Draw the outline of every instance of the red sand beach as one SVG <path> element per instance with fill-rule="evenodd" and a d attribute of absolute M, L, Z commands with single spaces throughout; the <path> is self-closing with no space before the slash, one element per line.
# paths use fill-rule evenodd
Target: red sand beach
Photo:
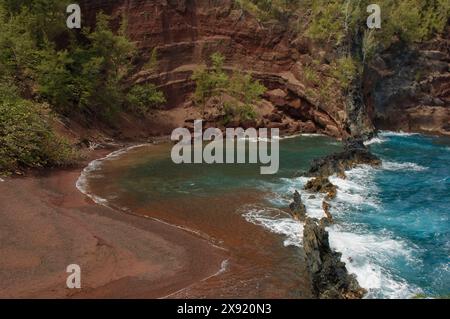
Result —
<path fill-rule="evenodd" d="M 215 247 L 205 240 L 183 230 L 154 220 L 125 214 L 96 204 L 78 191 L 75 185 L 82 168 L 55 171 L 23 178 L 9 178 L 0 184 L 0 298 L 161 298 L 169 295 L 217 273 L 223 260 L 227 259 L 226 252 Z M 81 268 L 81 279 L 82 289 L 67 289 L 66 284 L 67 274 L 66 267 L 70 264 L 79 264 Z M 103 157 L 107 151 L 96 151 L 92 157 Z"/>

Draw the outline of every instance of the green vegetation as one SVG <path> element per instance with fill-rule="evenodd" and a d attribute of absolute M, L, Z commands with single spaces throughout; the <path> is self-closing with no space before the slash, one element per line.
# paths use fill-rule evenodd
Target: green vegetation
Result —
<path fill-rule="evenodd" d="M 285 21 L 299 8 L 302 1 L 300 0 L 236 0 L 236 2 L 242 9 L 247 11 L 256 17 L 261 21 L 267 21 L 271 19 L 275 19 L 279 21 Z"/>
<path fill-rule="evenodd" d="M 441 33 L 444 29 L 450 16 L 450 3 L 446 0 L 383 0 L 376 3 L 381 6 L 382 28 L 365 35 L 372 37 L 371 42 L 380 49 L 386 48 L 398 40 L 409 43 L 426 40 L 437 33 Z M 366 22 L 368 15 L 365 8 L 373 2 L 366 0 L 357 1 L 345 0 L 319 0 L 311 2 L 312 14 L 308 30 L 308 35 L 318 40 L 339 45 L 346 39 L 351 39 L 367 29 Z"/>
<path fill-rule="evenodd" d="M 303 72 L 304 79 L 309 83 L 315 86 L 319 84 L 320 83 L 320 79 L 318 74 L 313 67 L 309 66 L 305 66 Z"/>
<path fill-rule="evenodd" d="M 205 103 L 206 99 L 212 96 L 217 95 L 222 92 L 226 91 L 229 84 L 229 78 L 223 69 L 224 57 L 218 53 L 214 53 L 211 57 L 211 61 L 212 65 L 211 69 L 204 68 L 200 68 L 195 71 L 192 77 L 196 84 L 196 89 L 194 95 L 195 101 L 200 104 Z"/>
<path fill-rule="evenodd" d="M 350 55 L 345 57 L 339 58 L 334 62 L 332 64 L 332 75 L 337 79 L 341 86 L 344 90 L 348 88 L 355 77 L 358 71 L 358 67 L 354 60 Z"/>
<path fill-rule="evenodd" d="M 152 52 L 151 50 L 149 61 L 144 65 L 144 69 L 149 71 L 153 71 L 157 68 L 158 64 L 158 56 L 157 49 L 155 48 L 153 48 Z"/>
<path fill-rule="evenodd" d="M 148 110 L 165 102 L 164 96 L 152 85 L 129 86 L 130 77 L 135 68 L 134 63 L 137 56 L 137 49 L 126 37 L 127 22 L 124 18 L 117 33 L 110 28 L 110 20 L 108 16 L 100 12 L 97 16 L 95 28 L 91 29 L 86 28 L 81 31 L 69 30 L 66 26 L 66 6 L 71 2 L 67 0 L 0 0 L 0 76 L 0 100 L 2 112 L 2 121 L 9 123 L 20 121 L 13 126 L 5 126 L 2 122 L 0 149 L 0 170 L 4 171 L 18 167 L 29 167 L 59 165 L 68 157 L 67 143 L 61 141 L 52 130 L 51 118 L 57 116 L 83 116 L 90 121 L 94 119 L 113 124 L 117 114 L 124 110 L 132 110 L 139 114 L 146 114 Z M 156 51 L 150 58 L 150 63 L 156 67 Z"/>
<path fill-rule="evenodd" d="M 399 41 L 406 45 L 426 40 L 444 31 L 450 17 L 450 2 L 446 0 L 381 0 L 376 3 L 381 7 L 382 29 L 367 30 L 366 22 L 368 17 L 367 6 L 374 2 L 367 0 L 354 1 L 350 0 L 313 0 L 295 1 L 281 0 L 277 1 L 261 0 L 237 0 L 238 4 L 261 20 L 277 19 L 281 22 L 287 19 L 298 19 L 299 32 L 322 44 L 335 47 L 339 53 L 338 61 L 334 61 L 336 70 L 333 75 L 341 82 L 342 89 L 347 89 L 352 81 L 350 75 L 357 77 L 365 64 L 369 63 L 376 53 L 383 51 Z M 318 80 L 313 70 L 306 70 L 305 79 L 309 82 L 314 84 Z"/>
<path fill-rule="evenodd" d="M 158 91 L 155 85 L 151 84 L 146 84 L 142 85 L 137 85 L 132 88 L 127 95 L 127 100 L 129 104 L 129 109 L 137 114 L 146 115 L 149 111 L 150 108 L 156 107 L 166 102 L 164 95 L 161 91 Z"/>
<path fill-rule="evenodd" d="M 260 97 L 267 89 L 258 81 L 253 80 L 251 75 L 236 71 L 229 75 L 224 71 L 223 67 L 225 59 L 220 53 L 214 53 L 211 57 L 211 68 L 201 68 L 195 71 L 193 75 L 193 79 L 196 83 L 196 89 L 194 95 L 194 100 L 199 104 L 204 104 L 208 98 L 225 94 L 232 97 L 242 104 L 241 106 L 225 103 L 224 110 L 224 116 L 228 122 L 235 117 L 242 121 L 252 120 L 257 116 L 253 105 L 259 101 Z"/>
<path fill-rule="evenodd" d="M 8 100 L 0 101 L 0 173 L 3 174 L 25 167 L 63 166 L 71 163 L 76 159 L 76 154 L 70 146 L 67 141 L 57 136 L 53 131 L 49 123 L 51 116 L 48 109 L 43 105 L 21 99 L 16 101 Z"/>

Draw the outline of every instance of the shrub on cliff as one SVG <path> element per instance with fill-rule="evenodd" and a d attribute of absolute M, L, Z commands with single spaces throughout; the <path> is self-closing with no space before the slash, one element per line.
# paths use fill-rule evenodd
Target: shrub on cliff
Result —
<path fill-rule="evenodd" d="M 22 168 L 33 167 L 39 167 L 60 166 L 69 164 L 73 162 L 76 156 L 74 151 L 66 141 L 54 133 L 49 123 L 49 110 L 43 105 L 20 99 L 14 100 L 10 99 L 8 100 L 0 101 L 0 173 L 5 173 Z"/>
<path fill-rule="evenodd" d="M 382 28 L 374 31 L 372 35 L 379 49 L 387 48 L 393 43 L 398 40 L 408 43 L 426 40 L 435 34 L 443 32 L 450 16 L 450 3 L 446 0 L 384 0 L 376 2 L 382 9 Z M 353 38 L 362 30 L 366 29 L 366 20 L 368 16 L 366 7 L 374 2 L 367 0 L 360 1 L 342 0 L 318 0 L 311 3 L 312 10 L 307 34 L 314 39 L 338 45 L 346 38 Z"/>
<path fill-rule="evenodd" d="M 254 104 L 258 102 L 261 96 L 267 89 L 258 81 L 253 80 L 252 75 L 236 71 L 229 75 L 225 72 L 223 67 L 225 59 L 220 53 L 214 53 L 211 57 L 211 69 L 201 68 L 195 71 L 192 77 L 196 84 L 196 89 L 194 95 L 194 101 L 202 106 L 208 98 L 225 94 L 230 96 L 240 102 L 239 105 L 231 105 L 228 103 L 224 109 L 224 118 L 228 119 L 227 122 L 235 118 L 242 121 L 246 121 L 254 119 L 256 115 L 254 108 Z"/>
<path fill-rule="evenodd" d="M 156 86 L 152 84 L 146 84 L 142 85 L 137 85 L 133 87 L 127 95 L 127 99 L 129 107 L 132 111 L 138 114 L 142 115 L 146 115 L 151 109 L 160 105 L 166 102 L 166 100 L 163 93 L 157 90 Z"/>
<path fill-rule="evenodd" d="M 358 67 L 354 60 L 350 55 L 345 57 L 339 58 L 332 64 L 333 69 L 332 70 L 332 75 L 336 78 L 343 89 L 347 89 L 351 83 L 358 71 Z"/>
<path fill-rule="evenodd" d="M 250 13 L 261 21 L 267 21 L 271 19 L 275 19 L 279 21 L 287 21 L 292 14 L 296 12 L 294 11 L 299 8 L 303 1 L 301 0 L 236 0 L 236 2 L 240 8 Z"/>

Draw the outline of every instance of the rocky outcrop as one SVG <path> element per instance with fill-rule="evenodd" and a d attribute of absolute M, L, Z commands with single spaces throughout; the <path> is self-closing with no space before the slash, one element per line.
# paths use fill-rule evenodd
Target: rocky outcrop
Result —
<path fill-rule="evenodd" d="M 323 176 L 319 176 L 315 178 L 314 178 L 307 182 L 307 183 L 304 188 L 306 190 L 310 192 L 321 193 L 326 193 L 327 195 L 327 199 L 332 199 L 336 197 L 337 190 L 335 185 L 334 185 L 329 181 L 328 177 Z"/>
<path fill-rule="evenodd" d="M 326 217 L 325 225 L 328 225 L 333 223 L 333 218 L 331 214 L 330 209 L 331 207 L 329 203 L 325 201 L 323 201 L 322 204 L 322 208 Z"/>
<path fill-rule="evenodd" d="M 309 176 L 322 177 L 327 177 L 335 174 L 344 175 L 346 170 L 350 170 L 358 165 L 364 164 L 374 166 L 382 165 L 380 159 L 371 153 L 367 147 L 364 144 L 362 139 L 350 139 L 344 142 L 344 151 L 337 153 L 335 153 L 320 159 L 314 160 L 308 173 Z"/>
<path fill-rule="evenodd" d="M 435 39 L 418 47 L 404 47 L 399 45 L 376 57 L 365 73 L 364 85 L 365 89 L 365 96 L 374 124 L 381 129 L 421 132 L 446 135 L 450 135 L 450 25 L 441 38 Z"/>
<path fill-rule="evenodd" d="M 328 299 L 351 299 L 362 298 L 366 291 L 360 287 L 354 275 L 349 274 L 343 262 L 341 260 L 341 254 L 332 250 L 329 243 L 328 236 L 328 232 L 324 229 L 334 222 L 333 217 L 330 210 L 331 206 L 327 201 L 333 199 L 337 193 L 337 187 L 330 182 L 329 177 L 335 174 L 345 178 L 345 171 L 353 168 L 358 165 L 363 164 L 378 166 L 381 162 L 364 144 L 362 138 L 352 138 L 344 141 L 344 150 L 338 153 L 332 154 L 323 158 L 313 161 L 311 168 L 307 175 L 314 177 L 305 185 L 304 189 L 310 192 L 327 194 L 326 199 L 322 203 L 322 207 L 325 216 L 320 220 L 310 218 L 306 218 L 303 233 L 303 245 L 306 256 L 306 260 L 311 277 L 312 290 L 316 297 Z"/>
<path fill-rule="evenodd" d="M 302 201 L 300 193 L 297 191 L 294 192 L 294 197 L 293 201 L 289 206 L 291 215 L 295 220 L 304 221 L 306 217 L 306 208 Z"/>
<path fill-rule="evenodd" d="M 304 228 L 303 235 L 303 245 L 307 260 L 308 268 L 311 274 L 311 281 L 313 292 L 316 297 L 323 299 L 353 299 L 362 298 L 366 291 L 360 287 L 354 275 L 348 273 L 344 263 L 341 260 L 341 254 L 332 250 L 329 245 L 328 234 L 324 226 L 315 219 L 307 218 Z"/>

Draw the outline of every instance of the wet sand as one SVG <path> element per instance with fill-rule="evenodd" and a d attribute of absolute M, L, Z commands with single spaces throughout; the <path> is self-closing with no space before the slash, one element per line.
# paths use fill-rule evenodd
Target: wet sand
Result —
<path fill-rule="evenodd" d="M 88 175 L 86 189 L 98 201 L 106 200 L 109 205 L 130 214 L 157 219 L 195 231 L 204 238 L 227 250 L 228 255 L 225 270 L 217 276 L 197 283 L 169 297 L 178 298 L 311 298 L 310 283 L 302 248 L 297 247 L 286 247 L 282 236 L 245 220 L 243 213 L 264 203 L 268 193 L 252 187 L 244 188 L 234 185 L 231 189 L 223 188 L 214 192 L 214 184 L 226 182 L 210 170 L 226 169 L 210 167 L 208 172 L 202 172 L 203 168 L 187 167 L 174 167 L 167 158 L 171 146 L 160 144 L 132 149 L 110 160 L 103 161 L 101 167 Z M 213 176 L 209 190 L 205 193 L 198 175 L 203 176 Z M 227 171 L 228 176 L 232 176 L 237 171 Z"/>
<path fill-rule="evenodd" d="M 161 298 L 171 295 L 214 275 L 221 269 L 222 262 L 229 257 L 227 252 L 214 246 L 209 242 L 187 231 L 153 220 L 127 214 L 98 205 L 77 190 L 75 184 L 83 167 L 75 169 L 56 171 L 23 178 L 8 178 L 0 183 L 0 298 Z M 66 284 L 67 274 L 66 267 L 70 264 L 79 264 L 81 268 L 81 281 L 82 289 L 67 289 Z M 92 158 L 100 158 L 111 151 L 102 151 L 93 153 Z"/>

